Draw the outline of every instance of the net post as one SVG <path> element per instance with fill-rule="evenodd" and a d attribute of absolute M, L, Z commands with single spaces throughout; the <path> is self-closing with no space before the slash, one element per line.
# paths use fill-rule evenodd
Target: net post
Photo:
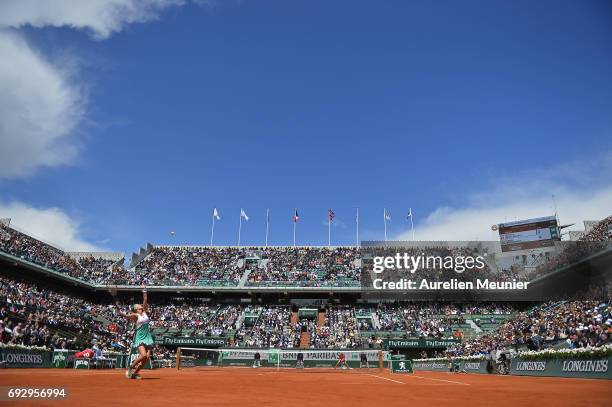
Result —
<path fill-rule="evenodd" d="M 179 347 L 177 347 L 176 354 L 176 366 L 177 370 L 180 370 L 180 360 L 181 348 Z"/>
<path fill-rule="evenodd" d="M 382 371 L 383 369 L 383 363 L 384 365 L 383 358 L 383 354 L 382 350 L 379 350 L 378 353 L 378 359 L 379 371 Z"/>

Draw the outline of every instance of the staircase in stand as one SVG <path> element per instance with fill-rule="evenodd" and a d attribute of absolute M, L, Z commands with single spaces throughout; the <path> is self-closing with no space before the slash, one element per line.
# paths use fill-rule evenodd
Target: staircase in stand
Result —
<path fill-rule="evenodd" d="M 238 287 L 245 287 L 246 284 L 248 280 L 250 273 L 251 275 L 251 270 L 247 268 L 241 277 L 238 283 Z"/>
<path fill-rule="evenodd" d="M 325 323 L 326 317 L 326 311 L 320 311 L 318 312 L 317 323 L 317 328 L 318 328 L 322 327 Z"/>
<path fill-rule="evenodd" d="M 478 334 L 482 333 L 483 331 L 474 321 L 470 319 L 466 319 L 466 321 L 474 331 Z"/>
<path fill-rule="evenodd" d="M 310 347 L 310 333 L 306 331 L 307 332 L 301 332 L 300 339 L 300 348 L 302 349 L 306 349 Z"/>
<path fill-rule="evenodd" d="M 298 321 L 298 312 L 292 312 L 290 322 L 293 327 L 295 327 L 295 326 Z"/>

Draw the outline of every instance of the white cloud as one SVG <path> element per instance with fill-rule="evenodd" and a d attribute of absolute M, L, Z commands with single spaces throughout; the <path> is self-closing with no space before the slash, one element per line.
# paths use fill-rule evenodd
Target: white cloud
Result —
<path fill-rule="evenodd" d="M 127 24 L 150 21 L 157 18 L 161 11 L 169 6 L 185 4 L 185 0 L 55 0 L 51 1 L 43 0 L 3 0 L 0 4 L 0 26 L 18 28 L 28 25 L 39 28 L 48 26 L 57 27 L 67 27 L 88 30 L 98 39 L 108 38 L 111 34 L 121 31 Z"/>
<path fill-rule="evenodd" d="M 90 32 L 96 39 L 104 39 L 125 28 L 128 24 L 153 20 L 167 7 L 186 4 L 186 0 L 1 0 L 0 4 L 0 178 L 20 178 L 29 176 L 41 167 L 52 167 L 71 163 L 77 155 L 79 148 L 78 130 L 85 114 L 86 99 L 77 81 L 69 75 L 69 66 L 50 63 L 19 35 L 18 29 L 25 26 L 42 27 L 67 27 Z"/>
<path fill-rule="evenodd" d="M 74 158 L 78 150 L 78 140 L 72 135 L 83 116 L 85 100 L 78 87 L 70 83 L 66 72 L 48 62 L 28 45 L 24 40 L 15 34 L 0 30 L 0 178 L 12 178 L 28 176 L 41 166 L 55 166 L 68 163 Z"/>
<path fill-rule="evenodd" d="M 497 180 L 504 187 L 488 188 L 484 191 L 474 192 L 467 200 L 468 204 L 462 207 L 440 207 L 422 218 L 415 211 L 415 239 L 422 240 L 498 240 L 498 234 L 490 229 L 493 224 L 544 216 L 553 215 L 555 211 L 552 196 L 554 195 L 561 224 L 576 224 L 572 227 L 564 230 L 584 230 L 583 220 L 599 220 L 612 215 L 612 164 L 610 153 L 602 156 L 566 163 L 562 166 L 544 171 L 540 170 L 524 174 L 514 179 Z M 397 236 L 396 240 L 411 240 L 411 231 L 404 231 Z"/>
<path fill-rule="evenodd" d="M 59 208 L 35 208 L 20 202 L 10 202 L 8 203 L 0 202 L 0 218 L 11 218 L 11 226 L 31 236 L 68 251 L 98 251 L 101 249 L 84 240 L 81 236 L 80 226 L 80 222 L 72 218 Z"/>

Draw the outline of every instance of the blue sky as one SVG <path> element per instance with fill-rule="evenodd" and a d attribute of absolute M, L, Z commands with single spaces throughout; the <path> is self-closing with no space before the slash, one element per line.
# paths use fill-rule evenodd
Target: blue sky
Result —
<path fill-rule="evenodd" d="M 140 9 L 130 0 L 124 0 L 129 13 L 102 0 L 83 5 L 66 0 L 54 12 L 9 1 L 0 6 L 0 68 L 0 88 L 6 91 L 0 109 L 11 114 L 11 126 L 0 126 L 4 164 L 0 163 L 0 217 L 12 216 L 15 225 L 69 249 L 98 248 L 132 252 L 145 242 L 171 243 L 169 231 L 176 231 L 174 243 L 208 244 L 213 206 L 219 207 L 222 218 L 215 227 L 216 244 L 236 244 L 239 210 L 244 207 L 250 218 L 242 230 L 242 244 L 263 244 L 266 207 L 271 211 L 270 244 L 292 244 L 292 208 L 299 207 L 298 244 L 327 244 L 326 209 L 333 208 L 337 216 L 332 233 L 332 244 L 352 244 L 355 240 L 355 208 L 359 206 L 361 238 L 382 239 L 384 206 L 390 210 L 389 236 L 402 237 L 409 225 L 404 215 L 412 206 L 418 238 L 491 238 L 488 224 L 553 213 L 551 195 L 555 193 L 562 221 L 573 222 L 604 217 L 612 212 L 612 8 L 610 1 L 503 1 L 373 2 L 285 1 L 169 2 Z M 41 95 L 29 85 L 47 79 L 58 82 Z M 39 74 L 27 64 L 45 66 L 49 75 Z M 62 107 L 48 113 L 50 104 Z"/>

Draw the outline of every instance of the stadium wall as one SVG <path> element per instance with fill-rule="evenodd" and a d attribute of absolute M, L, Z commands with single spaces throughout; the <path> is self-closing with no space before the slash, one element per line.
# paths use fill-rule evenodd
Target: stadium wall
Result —
<path fill-rule="evenodd" d="M 52 352 L 43 349 L 33 348 L 29 348 L 21 346 L 0 346 L 0 367 L 9 368 L 40 368 L 51 367 L 51 356 Z"/>
<path fill-rule="evenodd" d="M 612 371 L 609 369 L 612 364 L 612 355 L 607 357 L 593 358 L 578 357 L 566 358 L 552 358 L 532 359 L 519 357 L 512 359 L 509 374 L 523 376 L 542 376 L 555 377 L 578 378 L 612 379 Z M 450 369 L 448 360 L 425 360 L 413 360 L 413 369 L 416 371 L 443 371 L 448 372 Z M 489 373 L 487 366 L 489 362 L 486 360 L 460 360 L 459 369 L 467 373 L 480 373 L 485 374 Z"/>
<path fill-rule="evenodd" d="M 365 353 L 371 368 L 378 367 L 379 354 L 380 350 L 357 350 L 335 349 L 315 351 L 311 349 L 267 350 L 259 350 L 261 357 L 261 367 L 286 367 L 295 368 L 297 360 L 298 353 L 302 352 L 304 357 L 304 367 L 309 368 L 317 367 L 324 368 L 334 367 L 338 361 L 340 352 L 344 352 L 348 366 L 354 368 L 359 368 L 360 364 L 360 353 Z M 224 350 L 221 355 L 222 361 L 222 366 L 245 367 L 251 367 L 254 362 L 254 358 L 253 349 L 244 349 L 247 351 L 235 350 Z"/>
<path fill-rule="evenodd" d="M 612 361 L 612 356 L 592 359 L 590 358 L 548 358 L 539 360 L 519 358 L 513 359 L 511 363 L 510 374 L 525 376 L 545 376 L 562 377 L 587 378 L 612 379 L 612 371 L 609 369 Z"/>
<path fill-rule="evenodd" d="M 450 369 L 448 360 L 414 360 L 412 366 L 415 371 L 439 371 L 448 372 Z M 459 360 L 459 370 L 468 373 L 480 373 L 485 374 L 489 373 L 487 369 L 487 360 Z"/>
<path fill-rule="evenodd" d="M 52 351 L 39 348 L 16 345 L 5 345 L 0 347 L 0 367 L 7 368 L 65 368 L 67 365 L 68 357 L 74 354 L 77 351 L 71 350 L 56 350 Z M 115 359 L 115 366 L 123 368 L 127 366 L 128 354 L 115 353 L 117 354 L 107 355 L 105 357 Z M 83 367 L 88 368 L 89 361 L 85 362 Z"/>

